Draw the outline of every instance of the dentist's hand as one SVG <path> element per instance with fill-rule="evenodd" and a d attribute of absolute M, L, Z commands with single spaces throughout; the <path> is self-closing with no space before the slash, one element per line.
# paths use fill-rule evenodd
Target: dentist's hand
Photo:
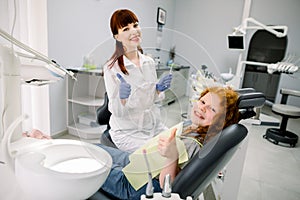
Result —
<path fill-rule="evenodd" d="M 160 92 L 162 92 L 169 88 L 170 88 L 171 83 L 172 79 L 172 74 L 167 74 L 169 75 L 166 75 L 160 79 L 158 83 L 156 85 L 156 90 Z"/>
<path fill-rule="evenodd" d="M 118 73 L 117 72 L 117 76 L 121 82 L 120 85 L 119 92 L 119 96 L 121 100 L 126 99 L 128 98 L 131 93 L 131 85 L 127 83 L 123 77 Z"/>

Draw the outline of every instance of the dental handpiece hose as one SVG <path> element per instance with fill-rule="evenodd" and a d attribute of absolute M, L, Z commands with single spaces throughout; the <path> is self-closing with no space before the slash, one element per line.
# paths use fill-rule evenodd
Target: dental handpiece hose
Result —
<path fill-rule="evenodd" d="M 152 176 L 149 163 L 146 153 L 147 153 L 145 149 L 143 149 L 143 152 L 146 163 L 147 168 L 148 172 L 148 182 L 146 188 L 146 198 L 148 199 L 153 198 L 154 189 L 152 181 Z"/>

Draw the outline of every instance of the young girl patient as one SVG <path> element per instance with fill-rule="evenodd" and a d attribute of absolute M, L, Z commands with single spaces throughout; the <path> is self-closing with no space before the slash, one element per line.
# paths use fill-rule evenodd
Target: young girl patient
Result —
<path fill-rule="evenodd" d="M 212 139 L 215 136 L 223 129 L 230 125 L 238 122 L 239 118 L 239 111 L 236 105 L 238 94 L 230 88 L 218 87 L 212 87 L 204 90 L 200 96 L 199 100 L 194 103 L 193 108 L 190 114 L 191 119 L 190 122 L 186 122 L 182 133 L 179 137 L 184 144 L 189 159 L 193 157 L 201 149 L 201 145 Z M 105 149 L 111 156 L 113 160 L 112 168 L 105 182 L 102 186 L 100 190 L 114 199 L 140 199 L 140 196 L 146 192 L 146 184 L 140 188 L 136 189 L 132 186 L 122 170 L 125 167 L 129 164 L 129 153 L 115 148 L 112 148 L 99 144 L 99 146 Z M 176 134 L 176 129 L 173 129 L 170 135 L 166 136 L 160 136 L 157 143 L 157 150 L 162 157 L 166 158 L 162 161 L 164 166 L 161 170 L 159 176 L 153 178 L 152 183 L 153 181 L 154 192 L 161 192 L 165 175 L 170 174 L 172 182 L 180 170 L 178 162 L 179 160 L 179 155 L 175 138 Z"/>

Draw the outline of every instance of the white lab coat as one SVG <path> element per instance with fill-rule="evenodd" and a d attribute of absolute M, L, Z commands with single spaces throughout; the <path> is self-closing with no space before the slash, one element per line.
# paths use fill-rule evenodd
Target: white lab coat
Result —
<path fill-rule="evenodd" d="M 124 63 L 130 75 L 123 74 L 116 62 L 110 70 L 106 64 L 104 67 L 104 77 L 105 85 L 109 101 L 108 109 L 112 114 L 110 118 L 110 134 L 113 141 L 119 149 L 131 152 L 143 145 L 147 140 L 158 134 L 166 128 L 161 121 L 160 110 L 156 103 L 164 98 L 164 93 L 157 94 L 156 90 L 157 76 L 154 60 L 148 56 L 139 53 L 140 63 L 140 67 L 138 67 L 124 56 Z M 119 86 L 120 82 L 116 75 L 117 73 L 121 74 L 124 79 L 131 85 L 131 93 L 125 105 L 122 104 L 119 95 Z"/>

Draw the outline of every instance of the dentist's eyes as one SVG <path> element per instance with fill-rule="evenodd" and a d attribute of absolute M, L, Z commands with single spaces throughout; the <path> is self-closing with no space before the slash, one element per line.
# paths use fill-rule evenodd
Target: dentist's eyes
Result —
<path fill-rule="evenodd" d="M 133 27 L 135 28 L 139 27 L 139 24 L 136 22 Z"/>

